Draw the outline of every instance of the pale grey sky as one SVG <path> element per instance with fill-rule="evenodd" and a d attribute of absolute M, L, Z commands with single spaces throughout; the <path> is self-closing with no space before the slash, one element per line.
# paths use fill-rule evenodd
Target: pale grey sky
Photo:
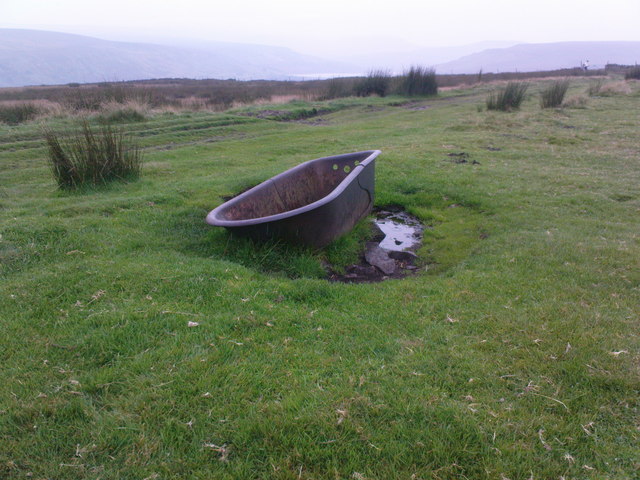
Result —
<path fill-rule="evenodd" d="M 526 42 L 541 42 L 603 40 L 640 40 L 640 0 L 449 0 L 434 2 L 426 0 L 327 0 L 315 1 L 293 0 L 184 0 L 166 2 L 155 0 L 0 0 L 0 28 L 35 28 L 86 34 L 112 39 L 139 40 L 174 37 L 287 46 L 301 52 L 327 56 L 340 51 L 346 44 L 357 51 L 371 44 L 375 49 L 420 46 L 447 46 L 499 40 Z"/>

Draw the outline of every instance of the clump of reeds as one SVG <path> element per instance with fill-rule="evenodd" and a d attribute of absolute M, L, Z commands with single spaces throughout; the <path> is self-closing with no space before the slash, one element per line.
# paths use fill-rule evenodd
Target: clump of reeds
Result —
<path fill-rule="evenodd" d="M 4 123 L 10 125 L 16 125 L 34 119 L 41 111 L 32 103 L 17 103 L 4 104 L 0 105 L 0 123 Z"/>
<path fill-rule="evenodd" d="M 149 106 L 135 101 L 129 101 L 123 104 L 113 102 L 102 105 L 101 113 L 96 117 L 100 123 L 133 123 L 145 121 L 147 118 L 146 114 L 149 109 Z"/>
<path fill-rule="evenodd" d="M 640 80 L 640 66 L 636 65 L 625 72 L 625 79 L 631 79 Z"/>
<path fill-rule="evenodd" d="M 525 97 L 526 92 L 528 88 L 528 84 L 524 82 L 508 82 L 505 87 L 493 92 L 491 92 L 486 101 L 487 110 L 511 111 L 519 108 Z"/>
<path fill-rule="evenodd" d="M 355 84 L 354 89 L 354 93 L 358 96 L 363 97 L 375 94 L 383 98 L 388 93 L 391 81 L 391 77 L 389 72 L 385 70 L 371 70 L 368 75 Z"/>
<path fill-rule="evenodd" d="M 342 98 L 347 97 L 353 95 L 354 91 L 354 82 L 352 78 L 332 78 L 326 81 L 326 88 L 324 94 L 319 98 L 329 100 L 329 99 Z"/>
<path fill-rule="evenodd" d="M 128 123 L 141 122 L 146 120 L 145 115 L 140 111 L 136 109 L 130 108 L 122 108 L 124 109 L 115 110 L 100 116 L 100 121 L 104 123 Z"/>
<path fill-rule="evenodd" d="M 589 82 L 589 86 L 588 87 L 587 92 L 589 96 L 595 96 L 599 95 L 601 91 L 604 84 L 604 80 L 600 78 Z"/>
<path fill-rule="evenodd" d="M 569 80 L 564 79 L 555 81 L 541 92 L 541 100 L 540 102 L 541 108 L 555 108 L 561 106 L 570 84 Z"/>
<path fill-rule="evenodd" d="M 400 94 L 411 96 L 424 95 L 436 95 L 438 91 L 438 87 L 436 77 L 435 69 L 419 66 L 412 66 L 409 70 L 404 72 L 401 78 L 397 89 Z"/>
<path fill-rule="evenodd" d="M 105 125 L 95 131 L 85 119 L 79 130 L 69 135 L 61 135 L 48 129 L 44 131 L 46 143 L 48 148 L 48 159 L 51 165 L 53 174 L 58 184 L 61 189 L 73 189 L 88 185 L 97 185 L 120 179 L 134 179 L 140 175 L 142 163 L 142 152 L 139 146 L 133 142 L 131 138 L 120 131 L 114 130 L 110 125 Z"/>

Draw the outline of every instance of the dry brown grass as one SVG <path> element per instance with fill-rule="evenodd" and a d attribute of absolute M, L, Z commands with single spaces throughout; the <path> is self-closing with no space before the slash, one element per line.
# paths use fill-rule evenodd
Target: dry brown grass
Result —
<path fill-rule="evenodd" d="M 104 117 L 118 116 L 118 112 L 138 112 L 145 117 L 159 113 L 172 112 L 176 113 L 202 111 L 218 112 L 233 108 L 269 104 L 282 104 L 294 101 L 310 101 L 354 95 L 354 86 L 359 78 L 345 78 L 340 80 L 344 88 L 339 88 L 337 94 L 326 96 L 336 79 L 299 81 L 255 81 L 169 79 L 129 82 L 106 82 L 95 84 L 0 88 L 0 105 L 4 102 L 28 102 L 37 109 L 36 115 L 31 114 L 28 121 L 53 116 L 100 116 Z M 503 85 L 507 82 L 529 78 L 547 78 L 551 80 L 568 76 L 586 76 L 603 79 L 606 70 L 585 72 L 573 69 L 548 72 L 462 74 L 458 75 L 437 75 L 438 89 L 445 92 L 463 85 L 472 88 L 489 85 Z M 604 95 L 628 94 L 631 89 L 626 82 L 615 82 L 605 88 Z"/>
<path fill-rule="evenodd" d="M 632 89 L 628 82 L 624 81 L 615 81 L 613 82 L 606 83 L 599 89 L 599 95 L 604 96 L 624 95 L 628 95 L 632 93 Z"/>
<path fill-rule="evenodd" d="M 152 110 L 151 106 L 147 103 L 136 100 L 129 100 L 123 103 L 121 103 L 112 101 L 102 104 L 100 111 L 103 114 L 111 114 L 119 111 L 126 110 L 133 110 L 139 112 L 144 115 L 150 114 Z"/>
<path fill-rule="evenodd" d="M 267 98 L 263 98 L 250 102 L 238 102 L 233 105 L 238 107 L 252 105 L 282 104 L 289 103 L 295 101 L 313 101 L 317 100 L 318 96 L 317 94 L 284 94 L 280 95 L 274 95 Z"/>
<path fill-rule="evenodd" d="M 191 95 L 191 96 L 185 98 L 179 99 L 179 106 L 171 106 L 165 107 L 165 111 L 169 110 L 174 111 L 199 111 L 208 109 L 207 101 L 205 99 Z"/>
<path fill-rule="evenodd" d="M 0 116 L 0 123 L 6 123 L 13 124 L 22 123 L 26 121 L 36 121 L 44 118 L 58 116 L 66 116 L 65 108 L 57 102 L 50 101 L 45 99 L 36 99 L 34 100 L 10 100 L 0 101 L 0 111 L 3 112 Z M 23 114 L 19 114 L 20 110 Z"/>
<path fill-rule="evenodd" d="M 567 98 L 563 103 L 563 107 L 569 108 L 573 108 L 577 109 L 586 108 L 587 102 L 587 97 L 584 95 L 574 95 Z"/>

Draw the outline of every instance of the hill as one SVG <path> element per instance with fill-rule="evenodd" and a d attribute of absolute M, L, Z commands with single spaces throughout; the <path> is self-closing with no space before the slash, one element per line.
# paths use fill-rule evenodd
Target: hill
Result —
<path fill-rule="evenodd" d="M 580 66 L 582 62 L 588 60 L 590 65 L 594 67 L 601 67 L 609 63 L 630 65 L 640 62 L 640 42 L 562 42 L 558 43 L 532 44 L 521 44 L 505 48 L 498 48 L 490 49 L 464 56 L 456 60 L 440 64 L 436 67 L 439 73 L 474 73 L 482 69 L 485 72 L 504 72 L 553 70 Z"/>
<path fill-rule="evenodd" d="M 32 30 L 0 29 L 0 87 L 30 85 L 99 82 L 159 78 L 235 78 L 239 79 L 260 78 L 272 79 L 319 72 L 349 72 L 348 65 L 297 53 L 284 47 L 218 42 L 206 44 L 200 47 L 177 47 L 143 43 L 114 42 L 81 35 Z"/>
<path fill-rule="evenodd" d="M 386 47 L 384 43 L 376 43 L 371 39 L 370 44 L 375 50 L 365 50 L 365 46 L 359 47 L 355 44 L 353 50 L 345 49 L 342 53 L 338 52 L 332 58 L 360 67 L 360 71 L 365 72 L 373 67 L 383 67 L 399 74 L 404 70 L 412 65 L 420 65 L 431 66 L 455 60 L 465 56 L 492 48 L 502 48 L 515 45 L 519 42 L 481 42 L 472 44 L 456 46 L 424 47 L 413 45 L 396 46 L 390 41 Z"/>
<path fill-rule="evenodd" d="M 579 66 L 582 61 L 589 60 L 591 67 L 603 66 L 608 63 L 634 64 L 640 61 L 640 42 L 571 42 L 540 44 L 483 43 L 456 47 L 413 48 L 389 50 L 377 45 L 374 53 L 345 49 L 343 54 L 336 54 L 335 61 L 299 53 L 284 47 L 221 42 L 214 42 L 179 45 L 112 41 L 81 35 L 46 31 L 13 29 L 0 29 L 0 87 L 135 80 L 160 78 L 277 79 L 320 77 L 327 72 L 356 75 L 373 67 L 387 68 L 399 73 L 410 65 L 436 65 L 437 71 L 442 74 L 457 73 L 524 71 L 554 70 Z M 490 45 L 503 47 L 485 49 Z"/>

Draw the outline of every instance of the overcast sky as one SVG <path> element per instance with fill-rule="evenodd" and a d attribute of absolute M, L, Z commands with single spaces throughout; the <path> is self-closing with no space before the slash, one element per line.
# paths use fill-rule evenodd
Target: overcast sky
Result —
<path fill-rule="evenodd" d="M 361 51 L 368 44 L 376 49 L 418 46 L 454 46 L 486 41 L 540 42 L 602 40 L 640 40 L 640 0 L 448 0 L 433 2 L 426 0 L 315 0 L 183 0 L 177 1 L 145 0 L 0 0 L 0 28 L 34 28 L 88 34 L 110 39 L 139 40 L 173 37 L 279 45 L 287 46 L 301 52 L 327 55 L 347 46 Z"/>

